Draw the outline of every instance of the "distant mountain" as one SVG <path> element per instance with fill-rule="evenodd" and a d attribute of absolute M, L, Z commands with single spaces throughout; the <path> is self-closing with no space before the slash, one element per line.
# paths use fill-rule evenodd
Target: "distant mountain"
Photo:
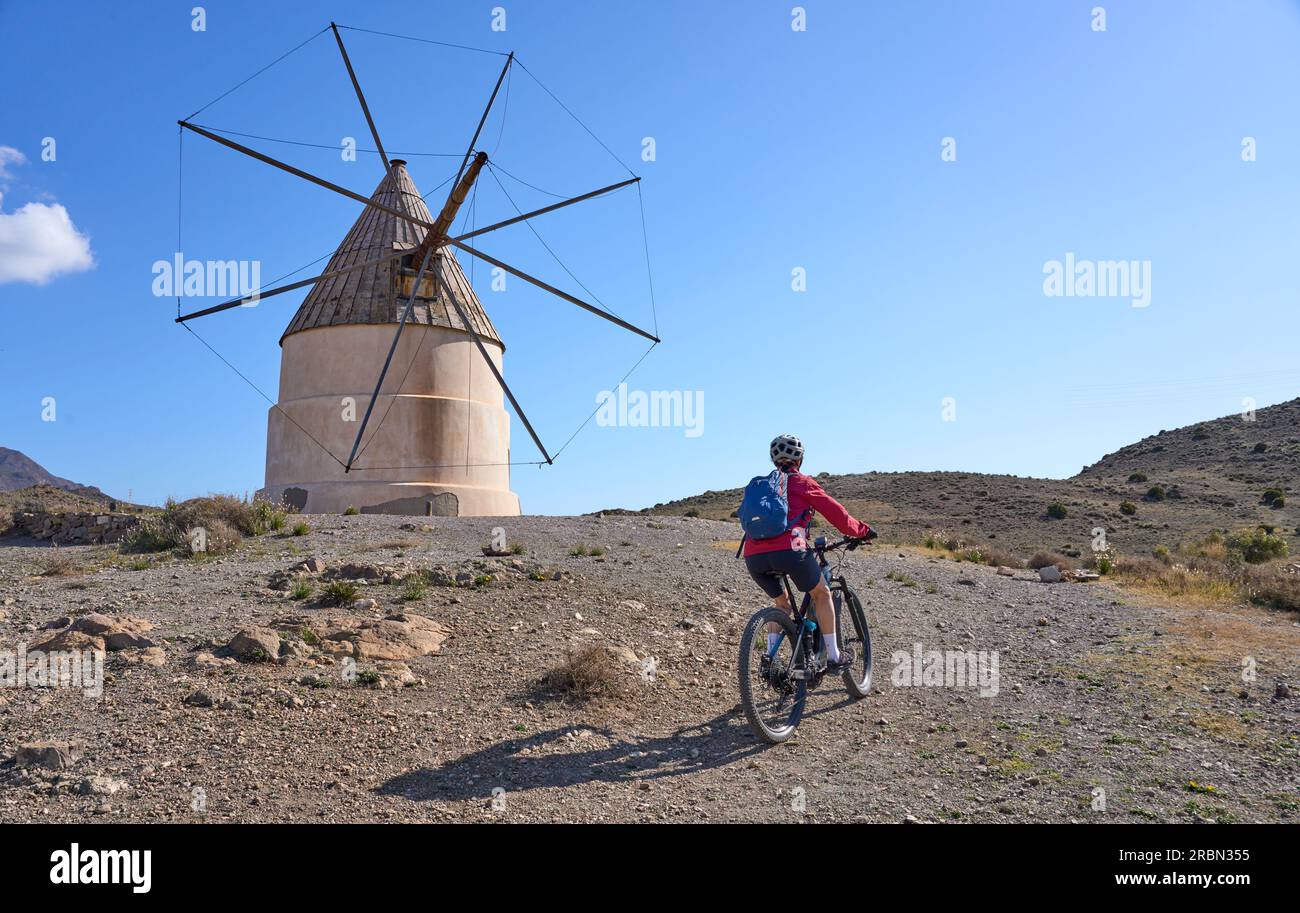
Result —
<path fill-rule="evenodd" d="M 42 466 L 21 452 L 0 446 L 0 492 L 12 491 L 39 485 L 47 486 L 97 499 L 110 500 L 109 496 L 96 487 L 77 483 L 51 474 Z"/>

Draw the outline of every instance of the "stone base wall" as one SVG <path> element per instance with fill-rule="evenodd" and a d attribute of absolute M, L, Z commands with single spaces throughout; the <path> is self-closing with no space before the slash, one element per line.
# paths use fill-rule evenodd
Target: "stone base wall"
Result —
<path fill-rule="evenodd" d="M 62 544 L 98 544 L 116 542 L 139 524 L 140 518 L 136 515 L 104 513 L 67 513 L 15 512 L 12 532 Z"/>

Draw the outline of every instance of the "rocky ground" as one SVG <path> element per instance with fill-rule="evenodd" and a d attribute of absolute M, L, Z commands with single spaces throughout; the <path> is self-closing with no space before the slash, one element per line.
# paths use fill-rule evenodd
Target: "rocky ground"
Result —
<path fill-rule="evenodd" d="M 771 748 L 755 740 L 737 706 L 736 657 L 740 629 L 760 602 L 735 553 L 736 527 L 714 520 L 638 516 L 510 519 L 505 531 L 523 554 L 484 559 L 494 520 L 311 516 L 308 535 L 251 538 L 229 557 L 204 560 L 121 555 L 114 547 L 67 547 L 53 564 L 47 547 L 0 539 L 0 651 L 36 645 L 109 647 L 102 698 L 71 689 L 0 688 L 0 821 L 1203 821 L 1283 821 L 1300 819 L 1299 699 L 1300 629 L 1294 616 L 1245 606 L 1177 606 L 1098 582 L 1049 584 L 890 545 L 850 556 L 845 570 L 867 606 L 876 646 L 876 690 L 852 703 L 837 681 L 822 684 L 794 741 Z M 922 648 L 997 652 L 1000 676 L 996 696 L 967 687 L 904 686 L 892 681 L 892 653 Z M 615 659 L 620 693 L 583 704 L 538 684 L 571 649 L 603 644 Z M 359 600 L 335 608 L 319 604 L 330 578 L 358 578 Z M 432 569 L 433 582 L 421 594 L 400 581 L 412 568 Z M 581 544 L 604 554 L 570 555 Z"/>

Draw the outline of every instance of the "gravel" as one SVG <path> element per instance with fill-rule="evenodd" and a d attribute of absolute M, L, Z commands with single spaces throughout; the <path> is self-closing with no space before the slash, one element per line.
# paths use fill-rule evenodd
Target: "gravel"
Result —
<path fill-rule="evenodd" d="M 0 688 L 0 821 L 293 821 L 1279 821 L 1300 817 L 1296 682 L 1300 630 L 1291 617 L 1246 607 L 1177 607 L 1100 583 L 1042 583 L 1032 571 L 998 572 L 894 547 L 851 555 L 845 570 L 868 608 L 876 654 L 876 690 L 857 702 L 829 678 L 809 699 L 807 716 L 792 742 L 769 748 L 752 736 L 737 705 L 736 657 L 739 632 L 762 598 L 734 556 L 737 528 L 721 521 L 641 516 L 429 519 L 361 516 L 309 516 L 310 534 L 249 539 L 233 555 L 204 561 L 155 556 L 147 568 L 109 547 L 70 547 L 85 572 L 73 577 L 36 578 L 46 548 L 0 539 L 0 650 L 38 642 L 48 621 L 96 613 L 146 620 L 157 652 L 146 662 L 137 647 L 108 653 L 102 698 L 74 689 Z M 311 557 L 324 562 L 324 575 L 311 575 L 317 596 L 330 570 L 351 564 L 375 570 L 358 588 L 373 604 L 347 610 L 376 622 L 401 614 L 436 621 L 449 632 L 435 652 L 394 663 L 354 660 L 297 644 L 270 661 L 240 662 L 222 651 L 235 635 L 339 611 L 270 585 Z M 571 703 L 538 684 L 569 652 L 590 643 L 608 647 L 624 680 L 617 696 Z M 995 696 L 974 687 L 913 684 L 901 661 L 932 650 L 997 655 L 999 678 Z M 524 553 L 500 558 L 482 555 L 497 524 Z M 424 568 L 433 581 L 415 599 L 400 579 Z M 51 766 L 13 763 L 15 756 L 60 759 Z M 23 751 L 36 743 L 78 746 L 78 750 Z"/>

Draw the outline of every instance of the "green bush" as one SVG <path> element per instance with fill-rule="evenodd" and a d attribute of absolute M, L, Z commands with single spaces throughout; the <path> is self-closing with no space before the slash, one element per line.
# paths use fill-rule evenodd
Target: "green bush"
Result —
<path fill-rule="evenodd" d="M 298 537 L 307 535 L 310 531 L 310 526 L 305 522 L 299 520 L 292 528 L 291 532 L 293 536 Z"/>
<path fill-rule="evenodd" d="M 323 590 L 322 599 L 328 605 L 345 605 L 354 601 L 358 598 L 360 591 L 356 583 L 342 580 L 331 581 Z"/>
<path fill-rule="evenodd" d="M 417 574 L 408 575 L 404 580 L 400 598 L 404 601 L 417 601 L 423 598 L 427 591 L 427 583 L 421 574 Z"/>
<path fill-rule="evenodd" d="M 1253 447 L 1253 452 L 1258 453 L 1265 453 L 1268 449 L 1268 444 L 1264 442 L 1259 442 Z"/>
<path fill-rule="evenodd" d="M 283 507 L 278 506 L 263 498 L 254 498 L 252 503 L 253 533 L 258 535 L 270 531 L 281 531 L 285 527 L 289 510 Z"/>
<path fill-rule="evenodd" d="M 1068 516 L 1068 512 L 1064 505 L 1059 502 L 1052 502 L 1047 509 L 1047 515 L 1053 519 L 1064 519 Z"/>
<path fill-rule="evenodd" d="M 361 512 L 354 506 L 349 506 L 343 511 L 343 515 L 348 516 L 352 516 L 357 515 Z"/>
<path fill-rule="evenodd" d="M 1274 508 L 1281 508 L 1285 506 L 1285 501 L 1284 492 L 1279 487 L 1270 487 L 1263 492 L 1261 498 L 1261 503 Z"/>
<path fill-rule="evenodd" d="M 1288 556 L 1288 545 L 1284 539 L 1261 528 L 1241 529 L 1229 535 L 1226 542 L 1229 552 L 1236 555 L 1248 564 L 1256 564 Z"/>
<path fill-rule="evenodd" d="M 1119 508 L 1120 512 L 1125 515 L 1132 516 L 1137 513 L 1137 506 L 1134 502 L 1127 500 L 1120 502 Z"/>
<path fill-rule="evenodd" d="M 1145 496 L 1147 500 L 1155 502 L 1165 501 L 1167 494 L 1166 490 L 1162 486 L 1157 484 L 1150 487 Z"/>
<path fill-rule="evenodd" d="M 121 539 L 121 550 L 128 553 L 159 552 L 178 547 L 181 540 L 180 534 L 160 515 L 144 516 L 137 525 Z"/>
<path fill-rule="evenodd" d="M 1128 478 L 1128 482 L 1134 484 L 1141 484 L 1148 481 L 1148 477 L 1142 472 L 1133 472 Z"/>

